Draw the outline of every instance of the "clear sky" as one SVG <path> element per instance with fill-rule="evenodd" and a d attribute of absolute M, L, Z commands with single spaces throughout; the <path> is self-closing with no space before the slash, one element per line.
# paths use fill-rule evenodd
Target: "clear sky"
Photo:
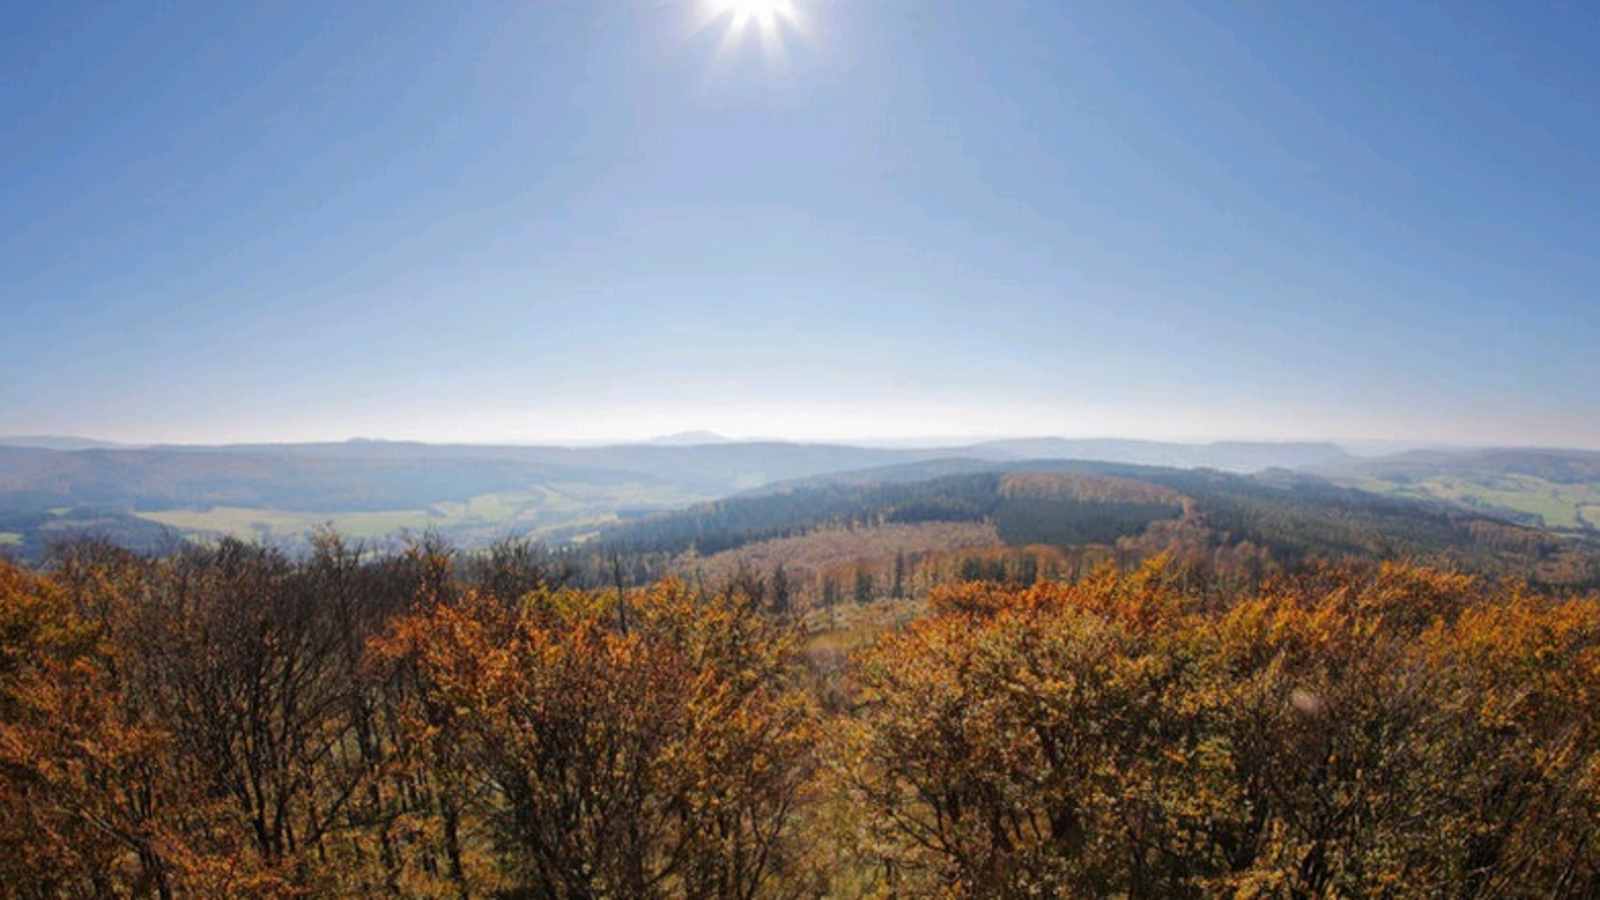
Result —
<path fill-rule="evenodd" d="M 357 435 L 454 441 L 632 437 L 691 428 L 808 438 L 999 433 L 1158 437 L 1383 438 L 1600 447 L 1600 3 L 1027 3 L 914 0 L 792 0 L 796 15 L 769 34 L 708 17 L 696 0 L 399 4 L 63 3 L 7 3 L 0 59 L 0 433 L 67 433 L 136 441 L 337 439 Z"/>

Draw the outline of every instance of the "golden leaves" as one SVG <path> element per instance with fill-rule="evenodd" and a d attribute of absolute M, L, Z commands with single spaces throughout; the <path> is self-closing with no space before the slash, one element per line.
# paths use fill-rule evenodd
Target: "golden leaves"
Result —
<path fill-rule="evenodd" d="M 793 628 L 735 595 L 703 597 L 672 582 L 629 593 L 537 589 L 511 597 L 462 583 L 437 547 L 367 567 L 333 544 L 303 563 L 233 546 L 185 561 L 82 560 L 42 576 L 0 566 L 0 878 L 47 897 L 101 893 L 215 896 L 475 896 L 525 892 L 546 896 L 1139 896 L 1586 895 L 1600 876 L 1600 603 L 1413 566 L 1317 566 L 1249 592 L 1200 580 L 1159 559 L 1129 571 L 1104 566 L 1072 584 L 953 584 L 935 590 L 927 617 L 887 631 L 824 688 L 840 699 L 825 719 L 803 673 Z"/>
<path fill-rule="evenodd" d="M 1484 890 L 1568 893 L 1600 877 L 1600 808 L 1594 792 L 1599 755 L 1600 605 L 1595 599 L 1553 600 L 1453 573 L 1393 564 L 1372 570 L 1325 565 L 1221 604 L 1184 593 L 1158 560 L 1130 573 L 1104 568 L 1078 583 L 1020 589 L 972 583 L 935 591 L 932 617 L 884 639 L 856 660 L 862 712 L 840 724 L 836 766 L 856 803 L 862 850 L 919 892 L 962 884 L 969 893 L 1020 894 L 1051 884 L 1060 894 L 1458 894 Z"/>

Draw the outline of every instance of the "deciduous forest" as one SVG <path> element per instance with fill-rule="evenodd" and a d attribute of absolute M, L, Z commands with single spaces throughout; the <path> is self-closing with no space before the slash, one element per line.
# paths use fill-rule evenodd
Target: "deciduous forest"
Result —
<path fill-rule="evenodd" d="M 909 623 L 880 629 L 847 657 L 822 647 L 804 605 L 779 602 L 771 580 L 580 589 L 527 544 L 459 554 L 435 539 L 376 556 L 326 533 L 303 558 L 232 540 L 148 558 L 89 541 L 65 547 L 37 570 L 0 563 L 0 886 L 15 897 L 1055 897 L 1596 896 L 1600 879 L 1600 596 L 1529 587 L 1525 582 L 1402 563 L 1305 562 L 1249 586 L 1166 556 L 1023 583 L 958 580 L 930 587 Z M 867 578 L 854 601 L 891 604 L 889 585 Z"/>

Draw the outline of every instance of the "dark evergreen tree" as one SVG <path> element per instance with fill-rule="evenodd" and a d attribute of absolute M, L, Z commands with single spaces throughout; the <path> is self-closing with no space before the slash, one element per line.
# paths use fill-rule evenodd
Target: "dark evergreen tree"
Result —
<path fill-rule="evenodd" d="M 824 577 L 822 585 L 822 604 L 828 613 L 830 628 L 833 623 L 834 607 L 839 602 L 842 591 L 837 579 L 830 575 Z"/>
<path fill-rule="evenodd" d="M 974 557 L 969 557 L 963 560 L 960 570 L 960 580 L 965 581 L 979 581 L 984 579 L 984 568 L 983 561 Z"/>
<path fill-rule="evenodd" d="M 771 608 L 774 613 L 781 616 L 787 615 L 791 608 L 791 594 L 792 590 L 789 577 L 781 561 L 776 567 L 771 577 Z"/>
<path fill-rule="evenodd" d="M 868 569 L 864 566 L 859 566 L 856 571 L 854 591 L 854 599 L 859 604 L 864 605 L 872 601 L 876 590 L 873 577 Z"/>

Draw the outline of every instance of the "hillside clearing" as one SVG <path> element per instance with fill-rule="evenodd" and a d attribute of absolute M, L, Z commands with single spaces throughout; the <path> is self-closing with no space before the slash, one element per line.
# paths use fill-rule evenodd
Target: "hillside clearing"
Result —
<path fill-rule="evenodd" d="M 914 524 L 888 524 L 870 527 L 821 529 L 804 535 L 762 541 L 704 557 L 686 556 L 674 566 L 679 575 L 704 577 L 710 583 L 721 583 L 743 568 L 767 575 L 780 564 L 801 580 L 834 567 L 859 560 L 892 559 L 896 553 L 920 553 L 1000 546 L 1001 542 L 994 524 L 975 522 L 930 522 Z"/>

